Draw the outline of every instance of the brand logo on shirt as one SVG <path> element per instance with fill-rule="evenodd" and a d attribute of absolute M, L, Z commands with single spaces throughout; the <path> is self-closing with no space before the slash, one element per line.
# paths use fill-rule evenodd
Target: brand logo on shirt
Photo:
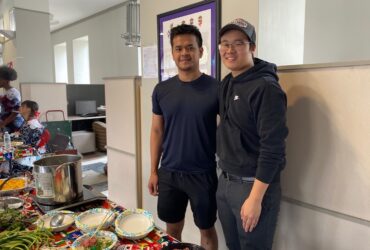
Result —
<path fill-rule="evenodd" d="M 239 100 L 239 96 L 237 95 L 234 96 L 234 101 Z"/>

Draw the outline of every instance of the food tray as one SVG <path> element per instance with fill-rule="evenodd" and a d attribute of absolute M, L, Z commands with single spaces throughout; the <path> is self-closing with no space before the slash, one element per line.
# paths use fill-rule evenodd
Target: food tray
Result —
<path fill-rule="evenodd" d="M 5 185 L 6 188 L 7 184 L 13 180 L 16 180 L 23 179 L 25 184 L 24 183 L 24 187 L 15 189 L 7 190 L 0 190 L 0 196 L 16 195 L 20 193 L 22 191 L 28 187 L 28 181 L 27 177 L 14 177 L 6 184 Z M 0 179 L 0 186 L 1 184 L 5 179 Z"/>

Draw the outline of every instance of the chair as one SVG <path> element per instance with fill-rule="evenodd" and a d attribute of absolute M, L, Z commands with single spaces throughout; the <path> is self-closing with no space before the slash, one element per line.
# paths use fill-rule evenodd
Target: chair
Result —
<path fill-rule="evenodd" d="M 66 135 L 58 133 L 49 141 L 48 145 L 47 143 L 47 148 L 49 152 L 53 152 L 62 151 L 66 150 L 67 148 L 71 143 L 70 137 Z"/>
<path fill-rule="evenodd" d="M 106 152 L 106 146 L 107 142 L 106 135 L 106 125 L 104 122 L 96 121 L 94 123 L 93 121 L 92 127 L 95 134 L 96 140 L 96 145 L 98 150 L 101 151 Z"/>

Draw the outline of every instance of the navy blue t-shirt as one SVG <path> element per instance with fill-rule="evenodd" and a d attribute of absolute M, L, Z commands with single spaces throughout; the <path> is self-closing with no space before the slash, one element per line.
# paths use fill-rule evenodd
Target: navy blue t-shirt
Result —
<path fill-rule="evenodd" d="M 161 160 L 161 167 L 174 171 L 193 173 L 207 172 L 215 169 L 216 164 L 215 160 L 216 144 L 216 130 L 217 124 L 216 117 L 218 113 L 218 99 L 217 95 L 218 81 L 208 75 L 202 74 L 199 78 L 191 82 L 183 82 L 176 76 L 157 84 L 152 94 L 153 112 L 154 114 L 163 116 L 164 122 L 164 134 L 162 146 L 163 152 Z"/>

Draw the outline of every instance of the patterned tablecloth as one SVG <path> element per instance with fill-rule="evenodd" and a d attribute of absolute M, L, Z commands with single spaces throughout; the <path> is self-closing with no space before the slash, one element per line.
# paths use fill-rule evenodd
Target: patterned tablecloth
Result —
<path fill-rule="evenodd" d="M 33 148 L 31 147 L 27 148 L 15 148 L 13 152 L 13 159 L 16 159 L 24 157 L 31 156 L 33 155 Z M 0 150 L 0 162 L 6 160 L 6 158 L 3 152 L 3 150 Z"/>
<path fill-rule="evenodd" d="M 114 249 L 123 250 L 157 250 L 162 249 L 163 246 L 167 246 L 169 244 L 179 242 L 172 237 L 168 235 L 162 230 L 156 227 L 152 232 L 150 232 L 145 238 L 138 240 L 133 241 L 125 239 L 120 239 L 119 242 Z M 76 239 L 83 234 L 74 224 L 65 231 L 54 233 L 54 242 L 53 247 L 48 249 L 69 249 L 75 239 Z M 84 205 L 71 209 L 73 211 L 78 214 L 79 213 L 98 206 L 104 208 L 109 209 L 113 208 L 116 213 L 118 214 L 125 210 L 124 208 L 108 200 L 98 201 L 90 204 Z M 23 213 L 27 213 L 31 214 L 34 213 L 41 217 L 43 214 L 34 202 L 29 194 L 19 195 L 25 202 L 23 208 Z M 114 233 L 114 228 L 108 229 Z"/>

